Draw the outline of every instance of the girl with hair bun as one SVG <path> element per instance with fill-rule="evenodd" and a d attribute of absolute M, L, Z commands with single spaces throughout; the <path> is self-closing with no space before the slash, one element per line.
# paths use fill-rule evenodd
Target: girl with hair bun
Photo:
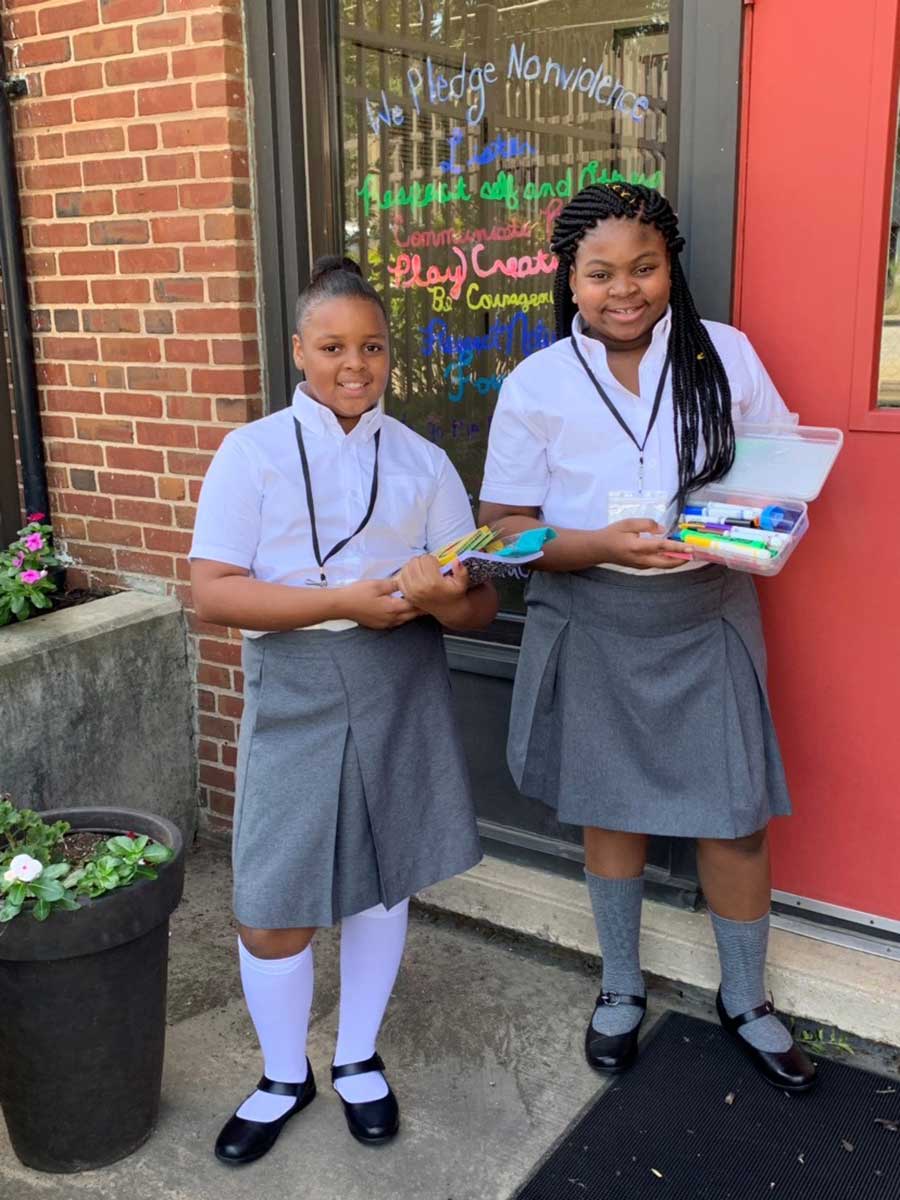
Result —
<path fill-rule="evenodd" d="M 638 953 L 647 835 L 697 838 L 699 871 L 719 950 L 722 984 L 716 1001 L 721 1021 L 770 1084 L 800 1091 L 814 1083 L 814 1068 L 767 1003 L 764 979 L 770 904 L 768 818 L 789 813 L 790 801 L 765 687 L 765 650 L 756 595 L 750 576 L 693 560 L 652 516 L 726 474 L 735 459 L 734 418 L 759 423 L 783 420 L 787 409 L 746 337 L 731 326 L 700 320 L 680 265 L 681 238 L 670 203 L 649 187 L 621 184 L 587 186 L 558 215 L 551 244 L 559 259 L 554 290 L 557 342 L 525 359 L 503 383 L 490 432 L 480 518 L 510 533 L 544 523 L 557 529 L 528 585 L 526 623 L 514 692 L 508 752 L 511 770 L 522 791 L 555 808 L 561 821 L 583 826 L 587 882 L 603 956 L 603 986 L 585 1036 L 586 1057 L 595 1070 L 618 1073 L 634 1061 L 647 998 Z M 640 517 L 617 521 L 623 502 Z"/>
<path fill-rule="evenodd" d="M 239 740 L 233 851 L 234 893 L 242 984 L 264 1057 L 264 1077 L 219 1133 L 214 1153 L 231 1165 L 257 1160 L 271 1148 L 285 1123 L 316 1096 L 305 1044 L 313 990 L 312 940 L 317 926 L 342 925 L 340 1017 L 332 1075 L 351 1134 L 366 1144 L 388 1141 L 399 1127 L 399 1109 L 376 1050 L 377 1035 L 403 954 L 410 894 L 473 866 L 481 857 L 467 773 L 452 706 L 441 626 L 464 631 L 484 627 L 495 617 L 496 597 L 490 584 L 469 589 L 463 567 L 444 577 L 430 553 L 474 529 L 464 486 L 445 453 L 382 411 L 390 367 L 388 326 L 382 300 L 351 259 L 319 259 L 297 304 L 292 355 L 304 377 L 289 407 L 227 434 L 209 469 L 200 498 L 191 556 L 194 605 L 201 620 L 242 629 L 245 704 Z"/>

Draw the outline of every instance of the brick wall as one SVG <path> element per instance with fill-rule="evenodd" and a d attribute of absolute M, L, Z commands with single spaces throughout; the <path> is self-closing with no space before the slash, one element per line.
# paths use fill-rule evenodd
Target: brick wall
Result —
<path fill-rule="evenodd" d="M 197 717 L 201 802 L 214 826 L 229 819 L 241 684 L 238 640 L 199 623 L 190 611 L 187 559 L 196 501 L 205 467 L 229 427 L 260 415 L 261 395 L 241 4 L 238 0 L 1 0 L 8 71 L 28 77 L 29 97 L 15 103 L 16 146 L 45 444 L 55 526 L 77 564 L 73 584 L 93 582 L 173 591 L 185 602 L 197 652 Z"/>

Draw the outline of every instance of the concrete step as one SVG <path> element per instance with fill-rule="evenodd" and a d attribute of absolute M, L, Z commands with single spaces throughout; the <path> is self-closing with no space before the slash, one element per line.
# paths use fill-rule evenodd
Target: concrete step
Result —
<path fill-rule="evenodd" d="M 780 1012 L 848 1032 L 868 1040 L 900 1047 L 900 963 L 774 927 L 770 939 L 768 983 Z M 421 892 L 418 900 L 424 906 L 596 957 L 597 939 L 587 891 L 582 883 L 539 869 L 488 856 L 472 871 Z M 648 972 L 668 980 L 715 991 L 719 983 L 718 961 L 708 915 L 681 910 L 661 903 L 645 901 L 641 940 L 642 967 Z"/>

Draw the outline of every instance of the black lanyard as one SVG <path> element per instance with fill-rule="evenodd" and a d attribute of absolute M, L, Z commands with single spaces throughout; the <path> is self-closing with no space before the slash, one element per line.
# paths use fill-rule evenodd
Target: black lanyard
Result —
<path fill-rule="evenodd" d="M 644 453 L 646 445 L 657 419 L 664 389 L 671 363 L 671 348 L 667 349 L 666 358 L 661 372 L 649 421 L 643 441 L 639 442 L 615 405 L 592 371 L 584 357 L 578 344 L 575 334 L 572 334 L 571 341 L 575 354 L 598 393 L 617 422 L 638 450 L 639 454 L 639 492 L 643 494 L 644 476 Z"/>
<path fill-rule="evenodd" d="M 311 537 L 315 558 L 320 570 L 320 582 L 318 586 L 328 586 L 324 568 L 325 564 L 363 530 L 369 522 L 375 506 L 378 490 L 378 463 L 380 443 L 380 428 L 374 435 L 375 457 L 369 503 L 367 510 L 360 524 L 352 533 L 335 544 L 323 559 L 320 549 L 310 471 L 300 421 L 295 418 L 295 430 L 302 466 L 311 531 Z"/>

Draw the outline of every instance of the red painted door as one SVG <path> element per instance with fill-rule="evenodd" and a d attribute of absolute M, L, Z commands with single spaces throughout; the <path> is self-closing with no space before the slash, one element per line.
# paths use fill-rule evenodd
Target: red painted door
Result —
<path fill-rule="evenodd" d="M 875 408 L 895 138 L 900 0 L 760 0 L 748 9 L 735 319 L 755 344 L 786 400 L 804 424 L 839 427 L 845 434 L 845 446 L 821 498 L 810 509 L 810 532 L 781 577 L 760 584 L 769 647 L 771 692 L 794 799 L 795 817 L 773 826 L 774 885 L 778 890 L 900 920 L 900 411 Z"/>

